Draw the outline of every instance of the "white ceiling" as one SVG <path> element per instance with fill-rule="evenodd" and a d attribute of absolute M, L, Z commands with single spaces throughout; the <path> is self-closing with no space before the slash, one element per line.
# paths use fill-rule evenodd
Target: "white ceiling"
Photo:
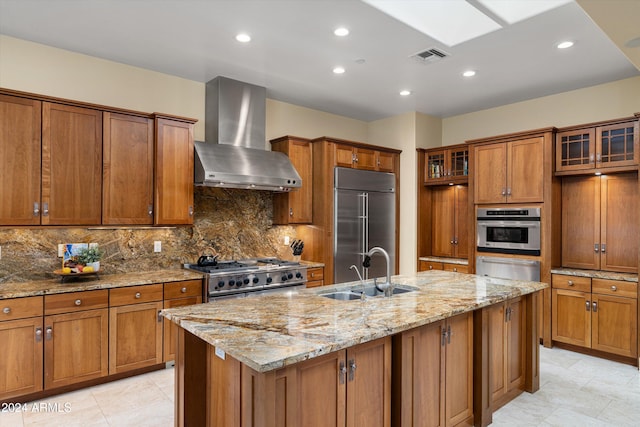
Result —
<path fill-rule="evenodd" d="M 577 4 L 573 2 L 474 39 L 449 47 L 358 0 L 0 0 L 0 33 L 7 35 L 202 82 L 221 75 L 266 87 L 269 98 L 367 121 L 415 111 L 439 117 L 450 116 L 640 75 L 638 70 Z M 409 57 L 413 54 L 434 47 L 449 53 L 449 57 L 426 66 Z M 352 31 L 346 38 L 337 38 L 332 31 L 342 24 Z M 247 44 L 239 44 L 234 37 L 240 31 L 249 33 L 253 40 Z M 556 43 L 567 39 L 575 41 L 573 49 L 557 50 Z M 462 78 L 461 73 L 469 68 L 478 71 L 474 78 Z M 331 73 L 336 64 L 347 68 L 342 76 Z M 399 97 L 400 89 L 412 90 L 410 97 Z M 460 23 L 452 15 L 451 24 Z"/>

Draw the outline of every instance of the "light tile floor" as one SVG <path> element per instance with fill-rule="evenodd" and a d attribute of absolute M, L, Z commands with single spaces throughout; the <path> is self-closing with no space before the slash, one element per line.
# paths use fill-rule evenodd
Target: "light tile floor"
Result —
<path fill-rule="evenodd" d="M 541 388 L 534 394 L 524 393 L 493 414 L 493 426 L 640 426 L 640 374 L 637 368 L 630 366 L 554 348 L 548 349 L 540 347 L 541 369 Z M 166 369 L 49 398 L 42 401 L 29 403 L 25 412 L 20 413 L 0 412 L 0 427 L 45 426 L 133 426 L 168 427 L 173 425 L 173 369 Z"/>

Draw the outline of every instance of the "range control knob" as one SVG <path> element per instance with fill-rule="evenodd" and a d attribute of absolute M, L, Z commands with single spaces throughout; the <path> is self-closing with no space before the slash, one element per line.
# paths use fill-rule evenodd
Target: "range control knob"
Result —
<path fill-rule="evenodd" d="M 292 273 L 288 273 L 287 276 L 288 279 L 292 279 L 293 278 L 293 274 Z"/>
<path fill-rule="evenodd" d="M 267 277 L 266 282 L 268 283 L 272 283 L 273 279 L 272 277 Z"/>
<path fill-rule="evenodd" d="M 295 276 L 296 276 L 297 279 L 302 278 L 302 274 L 300 272 L 296 272 Z"/>
<path fill-rule="evenodd" d="M 252 280 L 253 283 L 256 284 L 259 282 L 259 278 L 258 277 L 254 277 Z"/>
<path fill-rule="evenodd" d="M 228 281 L 229 285 L 229 286 L 233 286 L 235 285 L 235 281 L 233 279 Z"/>
<path fill-rule="evenodd" d="M 223 281 L 219 281 L 216 287 L 216 289 L 219 288 L 223 288 L 225 284 L 225 282 Z"/>
<path fill-rule="evenodd" d="M 288 275 L 284 274 L 283 275 L 281 278 L 282 282 L 285 282 L 287 280 L 287 276 Z"/>
<path fill-rule="evenodd" d="M 248 285 L 250 281 L 249 278 L 244 278 L 243 282 L 246 286 L 247 283 Z"/>

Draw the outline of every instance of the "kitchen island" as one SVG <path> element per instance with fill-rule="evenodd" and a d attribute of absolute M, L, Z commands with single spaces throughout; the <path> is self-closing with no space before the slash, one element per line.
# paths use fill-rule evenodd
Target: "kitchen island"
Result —
<path fill-rule="evenodd" d="M 537 319 L 538 291 L 548 287 L 546 283 L 505 280 L 443 271 L 430 271 L 408 276 L 394 276 L 391 282 L 411 291 L 388 297 L 370 297 L 360 300 L 335 300 L 321 295 L 361 287 L 356 282 L 283 294 L 223 301 L 162 311 L 164 315 L 179 326 L 176 366 L 176 425 L 244 426 L 347 425 L 387 426 L 394 425 L 417 425 L 422 410 L 442 423 L 487 425 L 496 406 L 494 396 L 503 369 L 495 367 L 495 360 L 512 360 L 507 372 L 516 365 L 521 367 L 521 374 L 504 382 L 518 384 L 516 388 L 504 392 L 499 405 L 523 390 L 534 392 L 539 386 Z M 496 327 L 492 313 L 496 307 L 504 307 L 503 316 L 517 319 L 518 328 Z M 434 400 L 434 411 L 427 411 L 426 400 Z M 517 314 L 513 315 L 511 301 L 518 301 Z"/>

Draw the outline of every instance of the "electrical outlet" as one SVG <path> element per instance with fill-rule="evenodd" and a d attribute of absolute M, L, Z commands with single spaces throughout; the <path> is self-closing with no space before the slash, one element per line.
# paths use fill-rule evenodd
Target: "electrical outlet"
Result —
<path fill-rule="evenodd" d="M 289 236 L 285 236 L 284 239 L 284 245 L 287 245 L 287 247 L 290 243 L 290 238 Z"/>
<path fill-rule="evenodd" d="M 154 252 L 158 253 L 161 252 L 161 241 L 154 241 Z"/>
<path fill-rule="evenodd" d="M 62 258 L 64 255 L 64 244 L 58 244 L 58 257 Z"/>

